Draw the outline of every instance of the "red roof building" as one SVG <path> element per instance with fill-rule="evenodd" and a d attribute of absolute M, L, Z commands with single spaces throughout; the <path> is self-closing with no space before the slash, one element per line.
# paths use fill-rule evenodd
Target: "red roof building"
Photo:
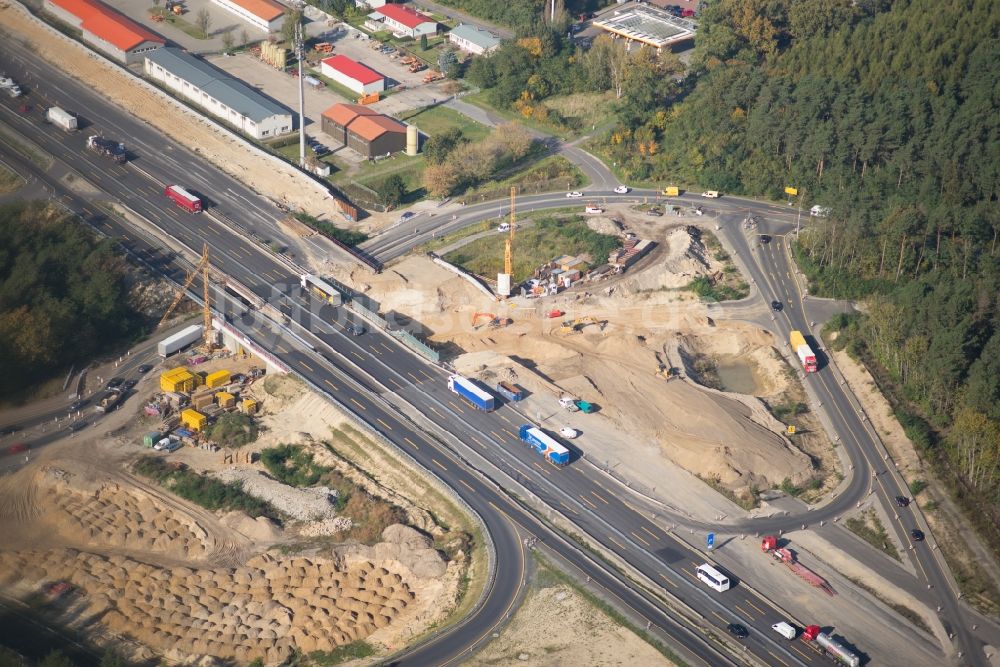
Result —
<path fill-rule="evenodd" d="M 425 15 L 398 4 L 386 4 L 373 11 L 369 16 L 376 21 L 381 21 L 390 31 L 399 36 L 407 36 L 415 38 L 425 34 L 432 35 L 437 32 L 437 22 Z"/>
<path fill-rule="evenodd" d="M 362 155 L 370 158 L 401 151 L 406 148 L 406 138 L 407 126 L 402 122 L 361 105 L 340 103 L 333 106 L 322 113 L 321 126 L 324 133 Z"/>
<path fill-rule="evenodd" d="M 274 0 L 213 0 L 218 4 L 241 18 L 255 27 L 266 32 L 275 32 L 281 29 L 285 16 L 286 8 Z"/>
<path fill-rule="evenodd" d="M 366 95 L 385 90 L 385 78 L 373 70 L 343 55 L 336 55 L 321 61 L 321 73 L 356 93 Z"/>
<path fill-rule="evenodd" d="M 44 8 L 56 17 L 72 26 L 81 30 L 84 41 L 122 62 L 128 64 L 141 61 L 144 53 L 163 47 L 165 40 L 143 26 L 108 6 L 98 0 L 44 0 Z"/>

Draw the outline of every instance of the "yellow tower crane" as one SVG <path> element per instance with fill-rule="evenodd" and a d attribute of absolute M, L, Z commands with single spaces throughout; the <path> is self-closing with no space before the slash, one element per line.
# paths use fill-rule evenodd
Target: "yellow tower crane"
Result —
<path fill-rule="evenodd" d="M 206 351 L 210 351 L 213 347 L 212 336 L 212 322 L 210 306 L 209 277 L 209 247 L 206 242 L 203 247 L 203 251 L 200 259 L 192 271 L 188 274 L 184 283 L 178 290 L 174 299 L 167 309 L 157 326 L 162 326 L 169 318 L 172 313 L 183 298 L 197 276 L 201 273 L 203 281 L 203 329 L 204 341 L 203 346 Z"/>
<path fill-rule="evenodd" d="M 512 258 L 512 248 L 516 226 L 515 222 L 516 188 L 512 186 L 511 191 L 510 221 L 509 226 L 509 235 L 505 242 L 504 259 L 504 272 L 498 274 L 497 281 L 497 292 L 500 297 L 507 297 L 511 294 L 513 265 Z"/>

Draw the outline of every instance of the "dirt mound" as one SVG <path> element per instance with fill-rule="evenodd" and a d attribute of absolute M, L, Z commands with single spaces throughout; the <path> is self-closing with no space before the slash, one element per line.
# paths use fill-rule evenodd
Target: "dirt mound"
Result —
<path fill-rule="evenodd" d="M 394 524 L 383 530 L 382 541 L 372 546 L 356 545 L 346 545 L 334 548 L 334 553 L 350 561 L 360 560 L 364 561 L 369 560 L 382 563 L 396 563 L 405 568 L 415 576 L 424 579 L 442 577 L 447 569 L 447 565 L 436 549 L 432 548 L 432 540 L 410 527 Z"/>
<path fill-rule="evenodd" d="M 282 530 L 269 519 L 262 516 L 255 519 L 242 513 L 233 511 L 221 518 L 222 523 L 257 543 L 273 543 L 279 541 L 283 535 Z"/>
<path fill-rule="evenodd" d="M 366 637 L 387 626 L 416 600 L 416 595 L 394 566 L 355 560 L 342 567 L 336 559 L 258 556 L 242 567 L 222 570 L 159 567 L 120 556 L 105 556 L 66 549 L 41 552 L 0 552 L 0 586 L 38 587 L 52 581 L 66 581 L 79 588 L 85 598 L 84 617 L 111 630 L 171 655 L 210 655 L 246 663 L 259 657 L 270 664 L 286 660 L 296 649 L 302 652 L 327 651 Z"/>
<path fill-rule="evenodd" d="M 663 242 L 664 248 L 657 264 L 645 270 L 631 275 L 627 274 L 617 288 L 621 296 L 627 296 L 646 290 L 678 289 L 686 286 L 699 276 L 710 275 L 723 269 L 723 265 L 712 257 L 698 235 L 693 235 L 688 227 L 678 227 L 669 232 Z"/>
<path fill-rule="evenodd" d="M 159 552 L 196 559 L 204 556 L 214 547 L 206 530 L 192 519 L 139 489 L 125 487 L 117 481 L 80 472 L 71 473 L 61 467 L 49 466 L 41 469 L 35 480 L 38 489 L 39 519 L 67 542 L 94 547 L 117 547 L 137 551 Z"/>

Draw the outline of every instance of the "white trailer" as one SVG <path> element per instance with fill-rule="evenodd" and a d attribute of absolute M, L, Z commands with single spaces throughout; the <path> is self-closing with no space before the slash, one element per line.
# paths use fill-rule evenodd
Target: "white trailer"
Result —
<path fill-rule="evenodd" d="M 46 111 L 46 120 L 66 131 L 74 131 L 78 129 L 78 122 L 76 116 L 58 107 L 49 107 Z"/>
<path fill-rule="evenodd" d="M 158 354 L 162 357 L 166 357 L 180 350 L 197 341 L 203 336 L 203 325 L 192 325 L 162 340 L 158 344 Z"/>

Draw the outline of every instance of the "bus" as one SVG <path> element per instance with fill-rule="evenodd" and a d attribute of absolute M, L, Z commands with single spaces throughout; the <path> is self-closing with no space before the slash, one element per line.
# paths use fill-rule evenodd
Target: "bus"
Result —
<path fill-rule="evenodd" d="M 696 571 L 698 578 L 710 587 L 719 592 L 724 592 L 730 588 L 730 582 L 728 578 L 713 566 L 707 563 L 698 566 Z"/>
<path fill-rule="evenodd" d="M 301 276 L 300 283 L 303 290 L 311 292 L 331 305 L 339 307 L 342 303 L 342 297 L 340 292 L 330 285 L 321 279 L 311 274 L 305 274 Z"/>

